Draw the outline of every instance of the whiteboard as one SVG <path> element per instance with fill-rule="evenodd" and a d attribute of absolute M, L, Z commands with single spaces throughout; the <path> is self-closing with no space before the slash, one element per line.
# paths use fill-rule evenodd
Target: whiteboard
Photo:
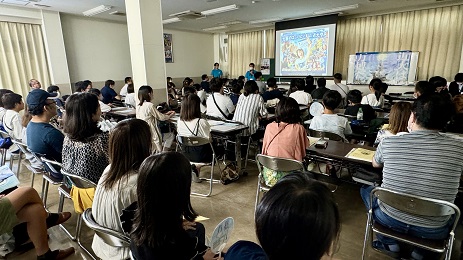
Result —
<path fill-rule="evenodd" d="M 347 84 L 356 85 L 368 85 L 372 78 L 380 78 L 381 80 L 389 85 L 414 85 L 416 78 L 419 52 L 403 51 L 397 51 L 395 52 L 370 52 L 358 53 L 354 55 L 350 55 L 349 58 Z"/>

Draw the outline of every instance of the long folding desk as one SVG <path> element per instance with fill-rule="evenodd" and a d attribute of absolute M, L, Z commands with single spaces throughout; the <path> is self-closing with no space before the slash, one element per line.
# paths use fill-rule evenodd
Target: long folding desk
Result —
<path fill-rule="evenodd" d="M 136 116 L 136 111 L 134 108 L 120 107 L 114 107 L 108 112 L 106 112 L 106 116 L 112 117 L 118 121 L 130 118 L 135 118 Z"/>
<path fill-rule="evenodd" d="M 363 160 L 347 157 L 351 151 L 356 148 L 360 148 L 365 149 L 369 151 L 373 151 L 377 150 L 373 147 L 359 145 L 347 143 L 336 141 L 327 140 L 328 144 L 326 148 L 316 148 L 311 139 L 311 146 L 306 149 L 306 156 L 309 161 L 320 163 L 328 163 L 334 166 L 338 166 L 340 167 L 349 169 L 349 172 L 355 172 L 361 170 L 366 170 L 363 172 L 370 172 L 376 175 L 381 176 L 381 169 L 375 169 L 372 167 L 371 160 Z M 355 180 L 354 176 L 352 176 L 355 181 L 363 183 L 368 183 L 361 181 Z"/>

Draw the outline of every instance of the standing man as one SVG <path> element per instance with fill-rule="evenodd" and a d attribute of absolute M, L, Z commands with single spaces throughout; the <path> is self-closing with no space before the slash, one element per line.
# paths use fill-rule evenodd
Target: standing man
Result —
<path fill-rule="evenodd" d="M 463 172 L 463 142 L 457 139 L 439 133 L 446 125 L 455 109 L 447 97 L 435 93 L 421 95 L 414 103 L 408 123 L 409 134 L 387 137 L 379 144 L 372 161 L 373 167 L 383 167 L 382 187 L 422 197 L 443 200 L 453 203 L 457 195 L 461 176 Z M 449 228 L 453 221 L 450 217 L 432 217 L 423 215 L 407 213 L 383 203 L 380 199 L 372 201 L 374 205 L 370 205 L 370 193 L 374 186 L 364 186 L 361 190 L 361 196 L 368 209 L 372 208 L 375 221 L 384 226 L 392 227 L 396 232 L 408 234 L 412 236 L 428 239 L 442 239 L 448 236 Z M 398 241 L 388 237 L 377 235 L 377 240 L 372 243 L 374 247 L 389 254 L 393 257 L 398 256 L 400 252 L 400 247 Z M 438 259 L 429 255 L 428 251 L 415 247 L 412 253 L 412 259 Z"/>
<path fill-rule="evenodd" d="M 222 70 L 219 69 L 219 63 L 214 63 L 214 68 L 211 72 L 212 77 L 215 78 L 222 78 L 223 74 Z"/>
<path fill-rule="evenodd" d="M 255 65 L 254 63 L 250 63 L 249 66 L 249 71 L 246 72 L 245 77 L 247 81 L 250 80 L 256 80 L 255 75 L 255 73 L 258 71 L 255 71 Z"/>
<path fill-rule="evenodd" d="M 41 89 L 41 84 L 38 80 L 34 79 L 31 79 L 29 82 L 29 86 L 33 89 L 31 90 L 37 89 Z"/>

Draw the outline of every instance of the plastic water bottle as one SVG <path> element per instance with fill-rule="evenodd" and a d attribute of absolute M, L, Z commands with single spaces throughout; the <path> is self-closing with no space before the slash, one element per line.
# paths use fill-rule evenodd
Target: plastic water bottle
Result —
<path fill-rule="evenodd" d="M 357 114 L 357 120 L 361 121 L 362 119 L 363 121 L 363 111 L 361 107 L 360 107 Z"/>

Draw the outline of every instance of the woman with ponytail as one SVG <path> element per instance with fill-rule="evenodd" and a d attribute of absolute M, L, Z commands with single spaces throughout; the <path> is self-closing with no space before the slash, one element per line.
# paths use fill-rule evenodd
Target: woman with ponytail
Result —
<path fill-rule="evenodd" d="M 373 107 L 379 107 L 379 108 L 383 107 L 384 103 L 384 98 L 381 92 L 382 88 L 383 89 L 381 80 L 377 78 L 375 78 L 370 81 L 369 87 L 370 93 L 362 98 L 361 104 L 367 104 Z"/>

